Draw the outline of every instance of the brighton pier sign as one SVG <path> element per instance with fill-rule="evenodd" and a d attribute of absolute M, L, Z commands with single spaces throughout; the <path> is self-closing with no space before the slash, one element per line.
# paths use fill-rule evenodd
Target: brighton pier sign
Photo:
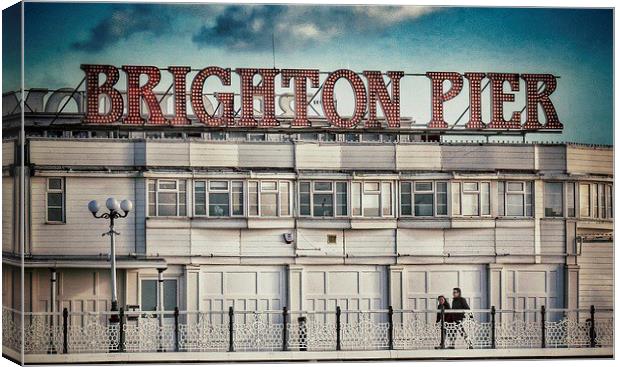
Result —
<path fill-rule="evenodd" d="M 312 126 L 308 111 L 308 93 L 310 88 L 321 92 L 322 110 L 324 118 L 331 127 L 344 129 L 355 128 L 399 128 L 401 123 L 400 81 L 406 74 L 401 71 L 365 71 L 360 74 L 348 69 L 333 70 L 320 84 L 319 69 L 236 68 L 234 72 L 239 76 L 240 109 L 235 107 L 235 93 L 212 91 L 218 105 L 217 114 L 205 104 L 205 84 L 208 78 L 218 79 L 222 87 L 231 86 L 231 69 L 212 66 L 198 70 L 190 83 L 188 76 L 193 69 L 185 66 L 171 66 L 165 69 L 152 66 L 121 66 L 126 78 L 125 99 L 119 88 L 120 71 L 116 66 L 85 64 L 80 67 L 85 72 L 86 88 L 86 103 L 84 123 L 95 124 L 118 123 L 140 125 L 187 125 L 191 123 L 187 113 L 190 106 L 196 120 L 208 127 L 256 127 L 265 128 L 281 126 L 276 113 L 276 82 L 282 87 L 292 89 L 293 110 L 290 126 L 302 128 Z M 440 130 L 451 128 L 444 118 L 444 105 L 461 93 L 467 79 L 469 99 L 469 119 L 463 128 L 471 130 L 559 130 L 563 128 L 551 99 L 557 85 L 557 77 L 550 74 L 530 74 L 475 72 L 428 72 L 424 74 L 430 84 L 431 119 L 424 128 Z M 353 112 L 349 117 L 338 114 L 334 94 L 335 85 L 340 80 L 346 81 L 351 89 Z M 169 90 L 173 99 L 173 114 L 165 117 L 155 91 L 161 80 L 164 69 L 172 80 Z M 514 102 L 520 87 L 520 78 L 524 81 L 526 119 L 522 121 L 522 111 L 514 111 L 509 119 L 504 118 L 504 102 Z M 490 121 L 484 123 L 482 117 L 482 83 L 490 85 Z M 254 101 L 257 96 L 262 99 L 261 114 L 255 114 Z M 107 111 L 101 111 L 101 99 L 109 100 Z M 539 107 L 545 116 L 544 125 L 539 119 Z M 377 116 L 378 107 L 383 113 L 383 119 Z M 146 117 L 142 112 L 144 106 L 149 110 Z M 255 76 L 260 76 L 260 83 L 255 83 Z"/>

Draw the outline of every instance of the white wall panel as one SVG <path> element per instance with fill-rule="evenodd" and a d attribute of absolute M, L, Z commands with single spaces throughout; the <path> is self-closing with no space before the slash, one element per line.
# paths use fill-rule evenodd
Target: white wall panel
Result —
<path fill-rule="evenodd" d="M 445 252 L 454 255 L 469 255 L 473 256 L 480 255 L 494 255 L 495 251 L 494 247 L 495 235 L 493 228 L 468 228 L 466 229 L 451 229 L 445 231 Z"/>
<path fill-rule="evenodd" d="M 613 292 L 614 278 L 614 251 L 612 242 L 586 242 L 581 245 L 581 256 L 578 257 L 579 273 L 579 308 L 587 308 L 593 305 L 598 308 L 610 308 L 614 306 Z"/>
<path fill-rule="evenodd" d="M 209 229 L 193 228 L 191 231 L 191 238 L 192 244 L 191 249 L 192 255 L 211 256 L 236 256 L 240 255 L 240 242 L 241 238 L 239 229 Z"/>
<path fill-rule="evenodd" d="M 46 224 L 46 177 L 31 177 L 32 229 L 32 250 L 33 254 L 82 255 L 87 255 L 109 254 L 109 237 L 102 237 L 101 234 L 107 231 L 109 222 L 101 219 L 95 219 L 87 209 L 88 202 L 93 199 L 97 199 L 104 207 L 106 198 L 111 197 L 134 200 L 134 178 L 114 178 L 66 177 L 65 182 L 66 224 Z M 122 234 L 116 237 L 116 246 L 117 254 L 124 255 L 135 251 L 135 210 L 127 218 L 117 219 L 115 229 Z"/>
<path fill-rule="evenodd" d="M 3 176 L 2 179 L 2 247 L 3 251 L 13 251 L 14 247 L 13 238 L 14 214 L 13 216 L 14 206 L 14 190 L 13 177 L 7 176 Z"/>
<path fill-rule="evenodd" d="M 539 309 L 543 304 L 548 308 L 563 308 L 563 265 L 513 265 L 504 269 L 504 291 L 505 295 L 503 308 L 520 310 L 525 309 Z M 538 314 L 527 314 L 525 318 L 537 318 Z"/>
<path fill-rule="evenodd" d="M 258 310 L 277 310 L 286 305 L 286 285 L 285 268 L 277 266 L 217 266 L 207 265 L 201 267 L 199 284 L 200 304 L 200 309 L 207 311 L 227 311 L 231 305 L 237 310 L 253 311 Z"/>
<path fill-rule="evenodd" d="M 487 308 L 487 278 L 485 265 L 443 265 L 411 265 L 405 267 L 405 308 L 419 310 L 436 309 L 438 296 L 443 295 L 451 304 L 452 288 L 459 287 L 462 291 L 462 295 L 467 301 L 471 308 Z M 429 314 L 430 319 L 434 319 L 436 314 Z"/>
<path fill-rule="evenodd" d="M 387 271 L 385 267 L 379 266 L 361 266 L 347 265 L 345 266 L 308 266 L 304 268 L 302 285 L 303 283 L 304 306 L 306 310 L 327 311 L 335 311 L 337 305 L 344 310 L 355 310 L 384 309 L 387 305 Z"/>
<path fill-rule="evenodd" d="M 130 166 L 134 165 L 134 150 L 133 143 L 113 140 L 108 141 L 104 140 L 91 141 L 77 140 L 30 140 L 30 160 L 32 164 L 39 165 L 60 165 L 65 166 L 78 165 L 101 166 Z"/>
<path fill-rule="evenodd" d="M 613 149 L 609 148 L 596 148 L 576 146 L 571 145 L 567 147 L 567 171 L 571 173 L 583 173 L 598 174 L 613 175 Z"/>
<path fill-rule="evenodd" d="M 441 229 L 398 229 L 397 252 L 401 255 L 442 255 L 444 252 L 444 231 Z"/>
<path fill-rule="evenodd" d="M 396 254 L 395 241 L 395 231 L 390 229 L 381 229 L 379 230 L 345 230 L 345 241 L 344 245 L 346 254 L 356 256 L 392 256 Z"/>

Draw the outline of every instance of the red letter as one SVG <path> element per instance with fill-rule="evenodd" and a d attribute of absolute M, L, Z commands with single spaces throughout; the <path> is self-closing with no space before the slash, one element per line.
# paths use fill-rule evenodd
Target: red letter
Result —
<path fill-rule="evenodd" d="M 81 69 L 85 70 L 86 78 L 86 85 L 87 103 L 86 114 L 84 119 L 84 123 L 112 123 L 116 122 L 122 117 L 123 109 L 123 101 L 120 92 L 113 87 L 117 82 L 119 78 L 119 73 L 116 67 L 109 65 L 81 65 Z M 110 108 L 108 112 L 103 115 L 99 113 L 99 99 L 100 95 L 104 95 L 108 97 L 110 101 Z M 104 74 L 106 78 L 103 84 L 99 86 L 99 74 Z"/>
<path fill-rule="evenodd" d="M 319 71 L 315 69 L 281 69 L 282 79 L 282 87 L 290 88 L 290 80 L 293 79 L 295 91 L 295 116 L 291 123 L 291 126 L 309 126 L 311 125 L 307 118 L 307 79 L 310 79 L 312 88 L 319 88 Z"/>
<path fill-rule="evenodd" d="M 378 100 L 384 112 L 385 118 L 389 127 L 394 128 L 400 127 L 400 80 L 405 74 L 401 71 L 388 71 L 387 74 L 391 81 L 392 85 L 392 99 L 390 99 L 387 89 L 380 71 L 364 71 L 364 75 L 368 80 L 368 87 L 369 103 L 368 107 L 369 113 L 369 117 L 366 123 L 365 127 L 382 127 L 376 116 L 376 101 Z"/>
<path fill-rule="evenodd" d="M 485 78 L 485 73 L 465 73 L 464 76 L 468 80 L 469 86 L 469 98 L 470 102 L 469 111 L 470 118 L 466 126 L 467 129 L 483 129 L 485 126 L 482 121 L 481 106 L 481 96 L 482 92 L 481 87 L 481 80 Z"/>
<path fill-rule="evenodd" d="M 555 90 L 557 85 L 555 76 L 548 74 L 524 74 L 520 76 L 526 81 L 527 111 L 526 122 L 524 126 L 525 129 L 562 129 L 563 125 L 559 120 L 555 109 L 549 97 Z M 543 128 L 538 119 L 538 106 L 539 102 L 542 106 L 546 117 L 546 123 Z M 538 93 L 538 82 L 544 83 L 545 89 Z"/>
<path fill-rule="evenodd" d="M 275 77 L 280 71 L 276 69 L 262 69 L 240 68 L 235 71 L 241 78 L 241 96 L 242 110 L 241 117 L 239 121 L 239 126 L 278 126 L 279 124 L 275 117 Z M 254 117 L 254 95 L 262 96 L 264 104 L 263 116 L 259 123 Z M 256 74 L 260 75 L 262 79 L 258 86 L 254 86 L 253 79 Z"/>
<path fill-rule="evenodd" d="M 199 120 L 209 126 L 233 125 L 234 121 L 233 111 L 234 93 L 217 93 L 216 97 L 223 107 L 223 112 L 221 117 L 210 116 L 206 111 L 203 99 L 203 89 L 205 81 L 209 76 L 217 76 L 224 86 L 229 86 L 231 82 L 230 73 L 230 69 L 225 69 L 213 66 L 205 68 L 198 73 L 194 79 L 191 86 L 191 102 L 194 113 Z"/>
<path fill-rule="evenodd" d="M 190 120 L 187 118 L 186 93 L 186 78 L 191 69 L 190 67 L 172 66 L 167 69 L 173 76 L 175 105 L 175 116 L 169 121 L 173 125 L 185 125 L 190 124 Z"/>
<path fill-rule="evenodd" d="M 127 115 L 124 120 L 124 124 L 143 124 L 147 122 L 141 115 L 141 102 L 140 98 L 143 97 L 149 110 L 149 122 L 153 124 L 164 124 L 167 122 L 162 113 L 161 108 L 152 89 L 160 82 L 160 72 L 157 67 L 149 66 L 123 66 L 122 69 L 127 73 Z M 140 75 L 147 75 L 148 79 L 144 86 L 140 87 Z"/>
<path fill-rule="evenodd" d="M 327 118 L 334 126 L 342 128 L 350 128 L 358 124 L 364 116 L 366 108 L 366 90 L 362 79 L 353 71 L 345 69 L 341 69 L 330 74 L 323 84 L 322 100 L 323 104 L 323 108 Z M 334 89 L 336 82 L 341 78 L 345 78 L 351 86 L 354 92 L 354 99 L 355 109 L 351 119 L 344 119 L 338 115 L 334 101 Z"/>
<path fill-rule="evenodd" d="M 503 102 L 514 102 L 515 98 L 514 94 L 510 93 L 504 93 L 503 88 L 504 82 L 508 81 L 513 92 L 519 92 L 519 74 L 503 73 L 488 73 L 487 75 L 491 82 L 491 98 L 492 118 L 491 122 L 488 126 L 488 128 L 499 129 L 521 129 L 520 118 L 520 112 L 513 112 L 510 120 L 506 121 L 503 115 Z"/>
<path fill-rule="evenodd" d="M 432 86 L 431 95 L 432 111 L 431 116 L 431 120 L 428 125 L 428 128 L 435 129 L 443 129 L 449 127 L 443 117 L 443 103 L 456 97 L 461 91 L 463 84 L 462 76 L 458 73 L 454 72 L 427 72 L 426 76 L 431 79 Z M 451 81 L 451 87 L 447 92 L 443 93 L 443 85 L 446 80 Z"/>

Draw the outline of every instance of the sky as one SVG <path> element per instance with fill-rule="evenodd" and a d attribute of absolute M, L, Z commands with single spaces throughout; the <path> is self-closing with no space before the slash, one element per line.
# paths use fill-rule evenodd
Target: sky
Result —
<path fill-rule="evenodd" d="M 328 71 L 344 68 L 355 70 L 401 70 L 407 73 L 423 73 L 427 71 L 550 73 L 560 77 L 552 100 L 565 127 L 562 135 L 539 136 L 543 140 L 559 140 L 598 144 L 613 144 L 613 11 L 606 9 L 582 9 L 389 6 L 339 6 L 179 4 L 25 3 L 25 86 L 46 88 L 75 87 L 84 76 L 79 66 L 84 63 L 110 64 L 118 66 L 130 64 L 159 66 L 184 65 L 200 68 L 212 65 L 224 67 L 274 67 L 272 36 L 275 41 L 275 66 L 279 68 L 311 68 Z M 423 124 L 430 120 L 430 82 L 424 77 L 411 77 L 401 83 L 401 114 Z M 467 93 L 461 93 L 446 109 L 446 121 L 455 122 L 467 104 Z M 3 91 L 17 89 L 19 78 L 4 78 Z M 520 110 L 523 105 L 522 92 L 514 104 L 506 103 L 505 111 Z M 488 111 L 484 111 L 483 118 L 488 118 Z"/>

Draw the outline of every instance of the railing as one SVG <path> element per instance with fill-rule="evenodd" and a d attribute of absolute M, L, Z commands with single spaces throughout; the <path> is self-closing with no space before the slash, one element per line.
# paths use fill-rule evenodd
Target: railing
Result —
<path fill-rule="evenodd" d="M 460 311 L 414 310 L 342 310 L 338 307 L 329 311 L 290 311 L 286 309 L 263 311 L 235 311 L 232 307 L 227 311 L 157 311 L 81 312 L 23 312 L 3 307 L 3 345 L 16 351 L 21 349 L 23 336 L 25 354 L 43 354 L 163 352 L 302 351 L 413 350 L 444 349 L 596 348 L 613 346 L 613 310 L 575 309 L 501 310 L 491 309 Z"/>

